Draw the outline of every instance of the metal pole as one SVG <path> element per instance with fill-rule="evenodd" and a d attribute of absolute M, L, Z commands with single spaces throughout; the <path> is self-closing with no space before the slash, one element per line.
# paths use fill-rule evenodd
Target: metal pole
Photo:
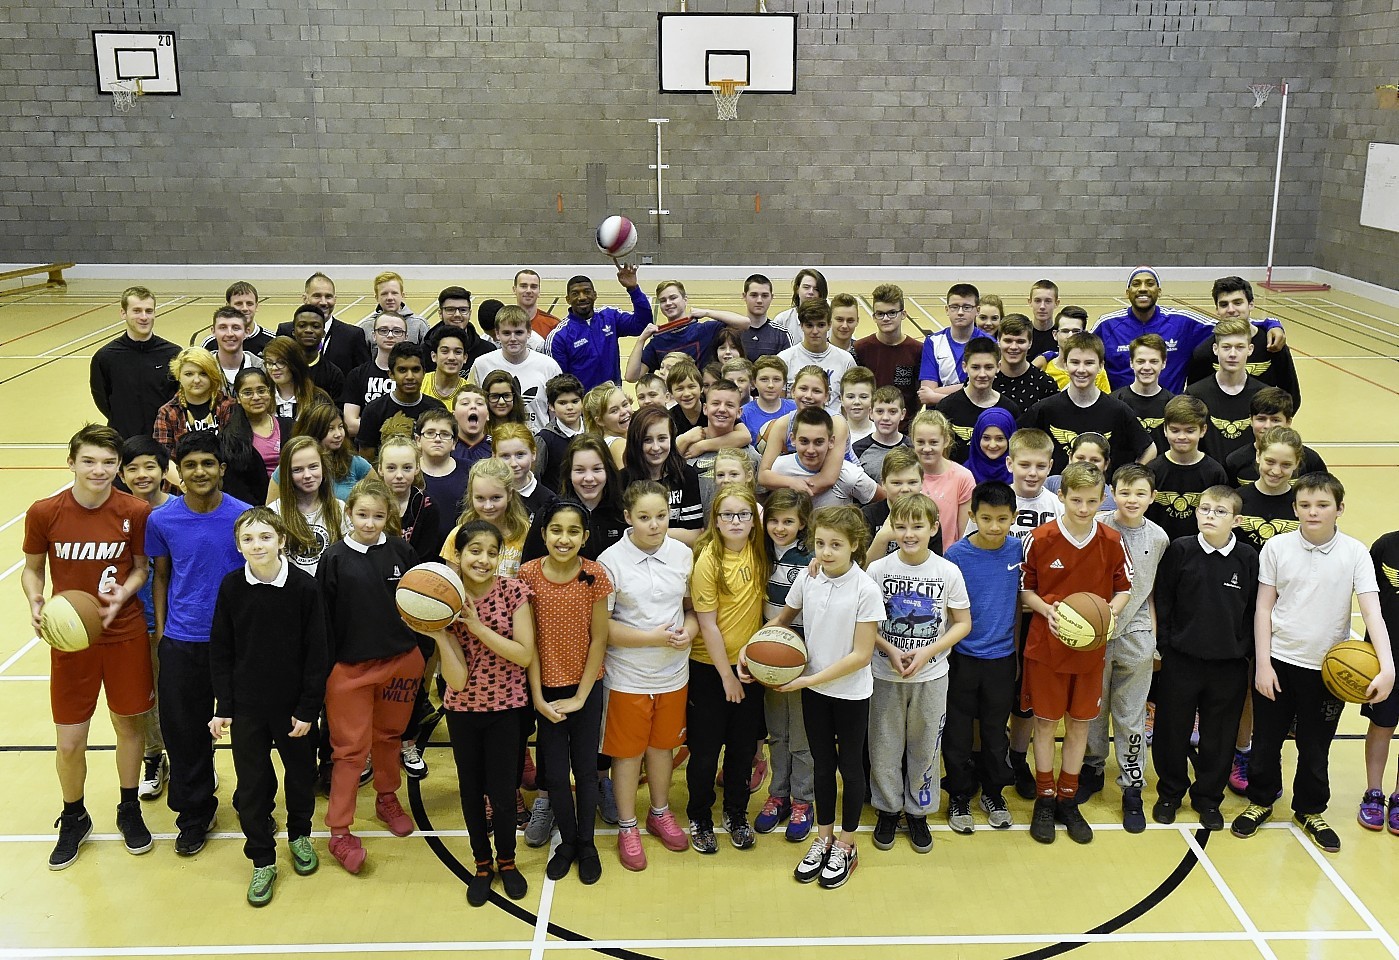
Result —
<path fill-rule="evenodd" d="M 1281 181 L 1287 109 L 1289 91 L 1287 81 L 1281 82 L 1281 107 L 1277 153 L 1269 239 L 1268 244 L 1266 285 L 1271 283 L 1274 263 L 1274 253 Z"/>
<path fill-rule="evenodd" d="M 661 135 L 662 125 L 668 122 L 668 118 L 652 118 L 648 121 L 656 125 L 656 162 L 648 166 L 656 172 L 656 208 L 650 211 L 651 215 L 658 216 L 666 215 L 670 212 L 664 208 L 663 199 L 662 171 L 668 169 L 668 165 L 662 163 L 662 154 Z"/>

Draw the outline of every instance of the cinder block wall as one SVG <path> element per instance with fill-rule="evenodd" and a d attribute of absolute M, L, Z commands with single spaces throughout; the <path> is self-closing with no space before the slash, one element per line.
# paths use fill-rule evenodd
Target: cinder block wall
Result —
<path fill-rule="evenodd" d="M 711 98 L 657 93 L 655 14 L 676 4 L 622 0 L 136 0 L 14 0 L 0 56 L 0 261 L 69 258 L 87 262 L 500 263 L 576 261 L 593 257 L 590 229 L 604 210 L 631 213 L 660 263 L 1088 264 L 1259 264 L 1265 259 L 1277 101 L 1255 111 L 1246 84 L 1286 76 L 1296 81 L 1277 259 L 1282 265 L 1314 263 L 1326 151 L 1352 156 L 1364 146 L 1333 143 L 1330 80 L 1339 38 L 1332 0 L 776 0 L 772 9 L 801 12 L 799 94 L 743 98 L 738 122 L 717 122 Z M 89 31 L 116 26 L 177 31 L 183 96 L 145 98 L 123 116 L 95 91 Z M 655 116 L 666 116 L 666 219 L 652 222 Z M 1380 281 L 1378 257 L 1351 263 L 1335 227 L 1327 242 L 1327 266 Z M 1358 181 L 1327 173 L 1328 209 L 1358 202 Z M 691 10 L 749 12 L 752 0 L 692 0 Z M 1345 26 L 1389 0 L 1347 0 Z"/>
<path fill-rule="evenodd" d="M 1315 265 L 1392 287 L 1399 287 L 1399 267 L 1396 263 L 1399 234 L 1360 225 L 1359 220 L 1368 147 L 1372 140 L 1399 144 L 1399 110 L 1379 110 L 1372 91 L 1376 85 L 1399 83 L 1399 6 L 1392 0 L 1343 0 L 1337 4 L 1337 48 L 1332 68 L 1334 75 L 1330 135 L 1321 182 Z"/>

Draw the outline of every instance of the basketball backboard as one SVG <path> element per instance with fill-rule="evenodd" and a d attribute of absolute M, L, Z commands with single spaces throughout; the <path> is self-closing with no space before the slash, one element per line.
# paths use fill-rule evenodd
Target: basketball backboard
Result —
<path fill-rule="evenodd" d="M 745 94 L 764 93 L 791 94 L 796 93 L 796 14 L 762 13 L 738 14 L 661 13 L 658 17 L 659 87 L 661 93 L 690 94 L 709 94 L 713 81 L 732 80 L 747 84 Z"/>
<path fill-rule="evenodd" d="M 142 92 L 147 95 L 178 95 L 180 91 L 176 53 L 175 35 L 173 31 L 92 31 L 98 92 L 112 94 L 120 82 L 141 81 Z"/>

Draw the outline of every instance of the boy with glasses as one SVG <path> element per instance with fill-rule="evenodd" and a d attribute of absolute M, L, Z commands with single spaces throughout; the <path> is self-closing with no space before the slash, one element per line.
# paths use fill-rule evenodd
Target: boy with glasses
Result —
<path fill-rule="evenodd" d="M 852 351 L 856 364 L 870 369 L 874 374 L 877 386 L 898 388 L 903 400 L 903 418 L 898 429 L 905 430 L 913 413 L 919 407 L 918 392 L 918 377 L 924 345 L 904 332 L 903 321 L 906 315 L 903 290 L 895 284 L 880 284 L 871 294 L 876 332 L 855 342 Z"/>
<path fill-rule="evenodd" d="M 373 338 L 377 353 L 372 359 L 350 371 L 341 397 L 343 416 L 348 436 L 353 439 L 358 435 L 361 417 L 366 406 L 393 388 L 393 380 L 390 374 L 389 356 L 394 347 L 405 340 L 407 333 L 407 324 L 401 317 L 389 314 L 379 316 L 373 329 Z"/>
<path fill-rule="evenodd" d="M 920 364 L 918 397 L 925 405 L 934 406 L 944 397 L 961 389 L 963 383 L 962 358 L 965 345 L 974 337 L 986 337 L 985 333 L 975 325 L 980 296 L 978 289 L 969 283 L 957 283 L 949 289 L 946 300 L 948 326 L 929 335 L 924 342 Z"/>

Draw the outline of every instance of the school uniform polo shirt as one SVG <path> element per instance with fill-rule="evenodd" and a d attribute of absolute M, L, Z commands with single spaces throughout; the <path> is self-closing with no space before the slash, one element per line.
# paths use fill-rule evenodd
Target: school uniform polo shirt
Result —
<path fill-rule="evenodd" d="M 640 629 L 684 626 L 683 601 L 688 592 L 693 560 L 691 548 L 671 538 L 666 538 L 659 549 L 651 554 L 636 547 L 629 531 L 598 557 L 616 590 L 607 600 L 613 619 L 628 626 Z M 687 685 L 690 650 L 667 647 L 624 647 L 608 645 L 605 661 L 605 681 L 608 689 L 635 694 L 659 694 L 682 689 Z"/>
<path fill-rule="evenodd" d="M 1279 534 L 1266 541 L 1260 557 L 1259 582 L 1277 588 L 1278 597 L 1271 614 L 1272 633 L 1271 656 L 1287 664 L 1318 671 L 1327 650 L 1350 636 L 1352 594 L 1378 593 L 1378 585 L 1371 557 L 1361 542 L 1337 530 L 1327 544 L 1313 545 L 1298 531 Z"/>

